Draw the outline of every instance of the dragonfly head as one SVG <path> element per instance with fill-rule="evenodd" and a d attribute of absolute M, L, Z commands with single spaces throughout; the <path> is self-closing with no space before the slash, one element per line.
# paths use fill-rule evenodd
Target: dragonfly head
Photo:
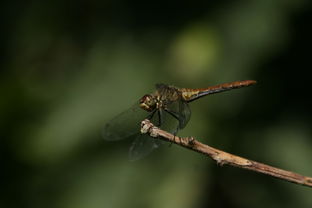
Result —
<path fill-rule="evenodd" d="M 145 95 L 141 98 L 139 102 L 140 102 L 140 107 L 145 110 L 151 112 L 149 111 L 153 111 L 156 107 L 156 101 L 152 95 L 148 94 Z"/>

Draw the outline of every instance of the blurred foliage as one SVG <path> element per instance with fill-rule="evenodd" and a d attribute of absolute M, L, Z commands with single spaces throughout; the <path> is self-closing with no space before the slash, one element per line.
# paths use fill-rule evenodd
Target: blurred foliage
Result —
<path fill-rule="evenodd" d="M 261 207 L 308 208 L 312 206 L 311 189 L 250 172 L 229 167 L 219 167 L 202 155 L 174 146 L 161 148 L 142 160 L 132 163 L 127 160 L 127 150 L 132 141 L 106 142 L 100 138 L 101 127 L 113 117 L 130 106 L 141 96 L 154 90 L 154 84 L 161 82 L 183 87 L 202 87 L 236 80 L 253 79 L 259 81 L 256 86 L 211 96 L 192 103 L 192 118 L 188 125 L 179 135 L 190 135 L 198 137 L 203 142 L 232 153 L 307 175 L 312 176 L 312 160 L 311 103 L 309 97 L 311 90 L 311 33 L 309 29 L 312 18 L 312 12 L 307 0 L 247 1 L 169 1 L 147 2 L 139 1 L 46 1 L 17 2 L 13 0 L 1 3 L 1 41 L 0 102 L 1 154 L 2 174 L 0 207 L 73 207 L 78 208 L 119 207 Z"/>

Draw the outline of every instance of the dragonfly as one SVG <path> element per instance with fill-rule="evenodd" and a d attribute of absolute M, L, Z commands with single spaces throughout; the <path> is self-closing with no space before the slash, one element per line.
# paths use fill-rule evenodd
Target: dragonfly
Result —
<path fill-rule="evenodd" d="M 102 134 L 105 140 L 112 141 L 117 141 L 123 139 L 130 138 L 135 139 L 129 149 L 129 159 L 133 161 L 137 160 L 147 155 L 155 149 L 159 147 L 164 142 L 160 140 L 152 138 L 146 134 L 140 134 L 140 123 L 145 119 L 149 119 L 156 126 L 162 129 L 170 132 L 176 135 L 178 131 L 184 128 L 190 120 L 191 114 L 191 110 L 189 106 L 189 103 L 208 95 L 249 86 L 256 84 L 256 81 L 252 80 L 245 80 L 221 84 L 204 88 L 193 89 L 189 88 L 179 88 L 171 85 L 161 84 L 156 84 L 156 91 L 150 94 L 147 94 L 142 97 L 129 109 L 118 115 L 106 124 L 103 130 Z"/>

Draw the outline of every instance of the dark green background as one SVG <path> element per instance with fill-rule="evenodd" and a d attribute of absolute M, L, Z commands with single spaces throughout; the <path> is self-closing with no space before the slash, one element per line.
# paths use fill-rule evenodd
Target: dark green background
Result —
<path fill-rule="evenodd" d="M 244 170 L 228 167 L 220 167 L 206 157 L 176 146 L 164 147 L 136 163 L 128 162 L 127 153 L 131 141 L 107 142 L 100 138 L 101 129 L 107 121 L 130 106 L 143 95 L 153 91 L 155 83 L 161 82 L 183 87 L 203 87 L 236 80 L 255 79 L 259 84 L 251 87 L 206 97 L 191 104 L 193 115 L 187 127 L 178 134 L 184 136 L 194 136 L 205 143 L 232 153 L 289 170 L 312 176 L 311 87 L 311 30 L 312 13 L 308 0 L 202 1 L 95 1 L 38 1 L 20 2 L 15 0 L 0 3 L 1 27 L 0 39 L 1 55 L 0 70 L 1 192 L 0 207 L 58 207 L 62 208 L 137 207 L 187 208 L 220 207 L 259 207 L 312 208 L 312 189 L 296 185 Z"/>

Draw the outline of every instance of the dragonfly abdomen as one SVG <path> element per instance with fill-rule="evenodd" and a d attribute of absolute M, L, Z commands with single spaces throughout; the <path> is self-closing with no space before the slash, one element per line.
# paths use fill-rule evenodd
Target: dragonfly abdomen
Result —
<path fill-rule="evenodd" d="M 192 89 L 184 88 L 180 89 L 182 96 L 185 101 L 190 102 L 195 100 L 203 96 L 207 95 L 221 92 L 233 89 L 237 89 L 243 87 L 249 86 L 257 83 L 253 80 L 245 80 L 243 81 L 238 81 L 229 83 L 219 84 L 220 85 L 213 86 L 206 88 Z"/>

